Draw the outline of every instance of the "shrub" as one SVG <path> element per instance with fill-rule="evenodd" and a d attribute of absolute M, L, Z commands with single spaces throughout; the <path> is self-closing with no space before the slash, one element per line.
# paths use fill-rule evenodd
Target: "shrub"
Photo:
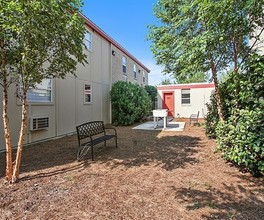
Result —
<path fill-rule="evenodd" d="M 152 104 L 152 109 L 155 109 L 155 103 L 157 99 L 157 88 L 154 86 L 150 85 L 146 85 L 145 88 L 147 92 L 151 98 Z"/>
<path fill-rule="evenodd" d="M 232 73 L 220 84 L 220 93 L 222 97 L 224 109 L 224 121 L 220 123 L 214 97 L 211 98 L 211 102 L 208 106 L 208 113 L 205 125 L 206 125 L 206 134 L 210 137 L 217 137 L 218 149 L 222 152 L 225 159 L 237 165 L 250 171 L 254 176 L 264 172 L 264 89 L 264 77 L 263 73 L 264 69 L 264 56 L 252 55 L 249 58 L 243 72 L 236 75 Z M 235 89 L 238 91 L 235 95 Z"/>
<path fill-rule="evenodd" d="M 142 87 L 138 85 L 129 82 L 119 81 L 112 85 L 112 90 L 110 91 L 110 95 L 112 106 L 112 122 L 117 125 L 130 125 L 141 120 L 151 109 L 151 101 L 149 96 L 146 90 Z"/>
<path fill-rule="evenodd" d="M 206 135 L 210 138 L 216 138 L 216 128 L 219 121 L 219 118 L 217 106 L 215 94 L 212 94 L 210 98 L 210 103 L 208 103 L 206 104 L 208 111 L 207 115 L 206 116 L 205 125 L 205 129 Z"/>
<path fill-rule="evenodd" d="M 231 116 L 228 120 L 224 122 L 220 122 L 217 128 L 217 139 L 218 149 L 221 150 L 225 159 L 237 165 L 250 171 L 253 175 L 257 175 L 264 172 L 264 109 L 258 108 L 254 110 L 249 110 L 243 109 L 238 111 L 236 116 Z"/>
<path fill-rule="evenodd" d="M 219 84 L 219 91 L 222 98 L 223 112 L 225 121 L 229 117 L 232 111 L 232 107 L 234 104 L 234 98 L 233 94 L 234 88 L 233 74 L 231 72 L 230 75 L 226 77 L 224 81 Z M 216 138 L 216 131 L 217 125 L 220 119 L 219 118 L 216 99 L 216 95 L 212 94 L 210 98 L 210 102 L 206 104 L 208 110 L 205 121 L 205 129 L 206 135 L 210 138 Z"/>

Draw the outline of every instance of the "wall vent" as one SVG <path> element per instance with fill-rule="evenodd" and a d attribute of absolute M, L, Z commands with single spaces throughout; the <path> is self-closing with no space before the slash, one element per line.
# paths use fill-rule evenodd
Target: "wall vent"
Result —
<path fill-rule="evenodd" d="M 41 116 L 43 117 L 31 117 L 30 124 L 30 130 L 33 131 L 45 129 L 49 128 L 49 117 L 45 116 Z"/>

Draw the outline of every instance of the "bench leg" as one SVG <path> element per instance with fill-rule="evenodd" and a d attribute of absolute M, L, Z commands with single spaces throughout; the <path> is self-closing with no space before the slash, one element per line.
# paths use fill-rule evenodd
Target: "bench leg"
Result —
<path fill-rule="evenodd" d="M 87 145 L 83 145 L 85 146 L 80 146 L 77 154 L 77 160 L 79 161 L 83 159 L 89 150 L 91 146 Z"/>
<path fill-rule="evenodd" d="M 118 147 L 117 144 L 117 137 L 115 137 L 116 149 Z"/>
<path fill-rule="evenodd" d="M 94 161 L 93 148 L 93 144 L 91 147 L 91 151 L 92 161 Z"/>

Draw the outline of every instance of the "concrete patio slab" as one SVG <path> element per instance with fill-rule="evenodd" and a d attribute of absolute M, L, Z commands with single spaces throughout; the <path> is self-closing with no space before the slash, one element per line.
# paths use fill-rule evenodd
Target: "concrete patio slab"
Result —
<path fill-rule="evenodd" d="M 163 125 L 163 120 L 159 120 L 161 121 L 158 121 L 157 127 L 158 128 L 154 129 L 154 123 L 153 121 L 149 121 L 139 125 L 133 128 L 133 129 L 150 130 L 154 130 L 171 131 L 182 131 L 184 130 L 185 122 L 174 122 L 172 121 L 168 123 L 166 128 L 164 130 Z"/>

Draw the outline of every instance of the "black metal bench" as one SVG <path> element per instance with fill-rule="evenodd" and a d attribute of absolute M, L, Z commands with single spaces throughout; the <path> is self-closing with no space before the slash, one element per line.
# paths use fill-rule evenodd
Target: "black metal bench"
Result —
<path fill-rule="evenodd" d="M 193 124 L 198 123 L 199 115 L 199 110 L 197 114 L 191 114 L 190 117 L 190 126 L 193 121 L 195 123 Z"/>
<path fill-rule="evenodd" d="M 78 161 L 84 158 L 84 157 L 91 148 L 91 152 L 92 160 L 94 160 L 93 149 L 94 145 L 104 142 L 104 146 L 106 146 L 106 141 L 113 138 L 115 139 L 116 148 L 117 146 L 117 133 L 115 128 L 105 128 L 103 121 L 93 121 L 85 123 L 84 123 L 76 127 L 78 140 L 79 148 L 77 155 L 77 159 Z M 111 134 L 107 134 L 105 130 L 112 130 Z"/>

